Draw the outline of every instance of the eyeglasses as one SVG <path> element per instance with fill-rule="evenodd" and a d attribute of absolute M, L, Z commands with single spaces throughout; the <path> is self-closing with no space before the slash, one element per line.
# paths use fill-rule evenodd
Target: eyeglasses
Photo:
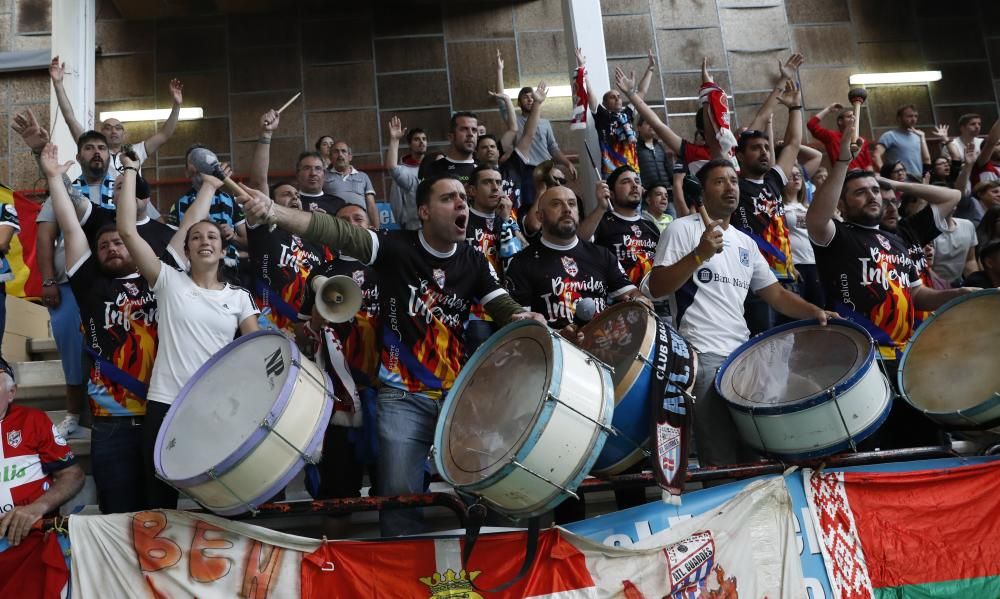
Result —
<path fill-rule="evenodd" d="M 905 173 L 906 171 L 906 169 L 902 167 L 894 169 L 891 172 L 894 174 Z"/>
<path fill-rule="evenodd" d="M 552 177 L 553 182 L 558 185 L 563 186 L 565 186 L 567 182 L 567 179 L 563 177 Z"/>

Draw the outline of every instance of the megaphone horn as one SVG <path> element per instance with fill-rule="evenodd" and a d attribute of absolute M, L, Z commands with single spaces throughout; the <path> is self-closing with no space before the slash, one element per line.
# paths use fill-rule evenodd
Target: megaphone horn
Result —
<path fill-rule="evenodd" d="M 312 282 L 312 288 L 316 295 L 315 304 L 317 311 L 324 320 L 334 323 L 346 322 L 353 318 L 361 308 L 363 301 L 363 294 L 361 288 L 353 278 L 341 275 L 330 277 L 316 276 Z"/>

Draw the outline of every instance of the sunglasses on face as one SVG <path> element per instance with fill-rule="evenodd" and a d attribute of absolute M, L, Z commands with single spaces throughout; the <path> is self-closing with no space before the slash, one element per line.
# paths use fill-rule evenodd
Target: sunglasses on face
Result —
<path fill-rule="evenodd" d="M 558 185 L 562 186 L 566 186 L 567 180 L 565 177 L 552 177 L 553 182 Z"/>

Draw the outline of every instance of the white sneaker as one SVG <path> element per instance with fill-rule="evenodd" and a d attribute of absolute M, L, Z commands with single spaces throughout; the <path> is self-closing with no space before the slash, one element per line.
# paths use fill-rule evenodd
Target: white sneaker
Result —
<path fill-rule="evenodd" d="M 64 439 L 68 439 L 71 435 L 79 429 L 79 415 L 67 413 L 63 420 L 57 425 L 57 430 Z"/>

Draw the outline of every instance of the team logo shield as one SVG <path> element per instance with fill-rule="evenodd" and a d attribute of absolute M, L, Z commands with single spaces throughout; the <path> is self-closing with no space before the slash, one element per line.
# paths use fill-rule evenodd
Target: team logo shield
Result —
<path fill-rule="evenodd" d="M 433 269 L 433 278 L 438 287 L 443 290 L 445 286 L 445 271 L 442 269 Z"/>
<path fill-rule="evenodd" d="M 745 248 L 740 247 L 739 250 L 739 256 L 740 262 L 743 266 L 748 267 L 750 266 L 749 251 Z"/>
<path fill-rule="evenodd" d="M 891 245 L 888 239 L 880 234 L 876 234 L 877 239 L 883 248 L 888 251 L 892 249 Z"/>
<path fill-rule="evenodd" d="M 8 432 L 6 437 L 8 445 L 12 448 L 17 448 L 21 444 L 22 438 L 22 434 L 20 430 L 14 430 Z"/>
<path fill-rule="evenodd" d="M 357 286 L 363 287 L 365 280 L 364 270 L 357 270 L 352 272 L 352 276 L 353 280 L 359 285 Z"/>
<path fill-rule="evenodd" d="M 561 258 L 564 269 L 571 277 L 575 277 L 579 272 L 578 267 L 574 259 L 568 256 L 564 256 Z"/>

